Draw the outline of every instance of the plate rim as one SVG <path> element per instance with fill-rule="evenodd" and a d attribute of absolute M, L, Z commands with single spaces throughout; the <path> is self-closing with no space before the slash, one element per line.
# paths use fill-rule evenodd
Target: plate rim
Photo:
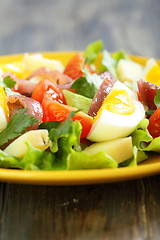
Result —
<path fill-rule="evenodd" d="M 160 173 L 160 162 L 155 162 L 157 163 L 144 164 L 133 167 L 127 167 L 111 169 L 102 169 L 68 170 L 70 171 L 64 170 L 61 171 L 37 170 L 38 171 L 32 170 L 6 169 L 0 168 L 0 181 L 3 182 L 13 183 L 39 185 L 77 185 L 96 184 L 109 183 L 127 181 L 157 175 Z"/>

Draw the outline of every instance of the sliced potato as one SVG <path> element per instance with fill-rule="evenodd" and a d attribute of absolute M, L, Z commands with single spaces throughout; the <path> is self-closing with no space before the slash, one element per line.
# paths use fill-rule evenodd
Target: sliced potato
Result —
<path fill-rule="evenodd" d="M 133 61 L 126 59 L 121 59 L 118 63 L 117 67 L 117 71 L 118 77 L 121 82 L 131 82 L 131 83 L 135 81 L 137 81 L 142 77 L 143 73 L 143 67 L 139 64 Z"/>
<path fill-rule="evenodd" d="M 88 147 L 84 149 L 84 153 L 85 152 L 93 154 L 102 151 L 104 151 L 114 159 L 118 163 L 120 163 L 132 157 L 133 156 L 133 152 L 132 139 L 131 137 L 125 137 L 127 138 L 122 138 L 105 142 L 95 143 L 92 144 Z"/>
<path fill-rule="evenodd" d="M 8 146 L 4 151 L 9 154 L 16 157 L 20 157 L 20 158 L 24 156 L 27 150 L 27 147 L 26 142 L 28 142 L 30 143 L 36 148 L 44 151 L 46 149 L 49 147 L 50 143 L 48 135 L 48 130 L 44 129 L 39 129 L 41 130 L 32 130 L 25 133 L 19 137 Z"/>
<path fill-rule="evenodd" d="M 29 72 L 31 72 L 35 71 L 39 68 L 41 67 L 45 67 L 49 69 L 50 70 L 56 70 L 61 72 L 65 69 L 64 68 L 61 62 L 57 60 L 45 58 L 40 54 L 31 54 L 33 55 L 26 53 L 24 56 L 23 60 L 22 61 L 23 64 L 25 69 Z"/>

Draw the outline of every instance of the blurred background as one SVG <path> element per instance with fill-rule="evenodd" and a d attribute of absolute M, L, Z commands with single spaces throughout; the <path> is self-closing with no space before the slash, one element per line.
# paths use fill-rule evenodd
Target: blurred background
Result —
<path fill-rule="evenodd" d="M 94 0 L 10 0 L 1 0 L 0 9 L 0 55 L 16 53 L 39 51 L 53 51 L 58 50 L 62 51 L 71 50 L 82 50 L 91 42 L 99 39 L 104 40 L 105 48 L 110 51 L 115 51 L 121 49 L 125 49 L 128 53 L 133 54 L 155 57 L 160 58 L 160 0 Z"/>

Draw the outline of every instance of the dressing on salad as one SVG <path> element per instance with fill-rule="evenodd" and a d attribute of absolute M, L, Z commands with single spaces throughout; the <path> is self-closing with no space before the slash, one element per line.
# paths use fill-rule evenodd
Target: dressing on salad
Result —
<path fill-rule="evenodd" d="M 68 170 L 114 168 L 137 166 L 139 162 L 146 160 L 151 152 L 160 152 L 160 66 L 156 60 L 151 58 L 143 65 L 136 62 L 126 53 L 122 50 L 111 54 L 104 48 L 102 41 L 97 41 L 88 45 L 83 53 L 78 51 L 64 66 L 58 59 L 50 59 L 45 57 L 41 54 L 24 54 L 22 60 L 8 63 L 0 64 L 0 168 L 5 168 L 35 170 Z"/>

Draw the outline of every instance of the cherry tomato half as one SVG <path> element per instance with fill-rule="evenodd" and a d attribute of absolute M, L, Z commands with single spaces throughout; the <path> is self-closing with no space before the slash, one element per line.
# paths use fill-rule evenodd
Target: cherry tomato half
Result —
<path fill-rule="evenodd" d="M 149 121 L 148 130 L 151 135 L 153 138 L 158 137 L 160 136 L 160 107 L 156 109 L 154 113 L 153 113 L 149 119 Z"/>
<path fill-rule="evenodd" d="M 44 113 L 43 121 L 45 122 L 50 121 L 62 121 L 66 119 L 69 115 L 71 111 L 76 111 L 77 109 L 67 105 L 59 103 L 59 102 L 52 100 L 49 94 L 47 93 L 46 93 L 42 101 L 42 105 Z M 88 134 L 92 126 L 93 122 L 93 118 L 86 114 L 80 111 L 75 114 L 75 116 L 71 119 L 74 121 L 78 120 L 81 123 L 82 127 L 82 131 L 81 138 L 85 138 Z"/>
<path fill-rule="evenodd" d="M 57 85 L 50 81 L 46 79 L 44 79 L 42 80 L 38 83 L 34 89 L 31 97 L 36 100 L 40 102 L 41 103 L 43 99 L 45 93 L 47 92 L 53 100 L 55 100 L 61 103 L 65 103 L 65 100 L 63 94 L 61 90 Z"/>
<path fill-rule="evenodd" d="M 88 63 L 86 65 L 85 62 L 85 58 L 84 58 L 82 53 L 78 52 L 80 53 L 78 53 L 74 56 L 73 57 L 68 63 L 64 70 L 64 74 L 65 74 L 74 80 L 75 80 L 80 77 L 83 76 L 84 76 L 84 74 L 81 69 L 85 68 L 84 67 L 84 63 L 85 65 L 92 74 L 93 71 Z"/>

